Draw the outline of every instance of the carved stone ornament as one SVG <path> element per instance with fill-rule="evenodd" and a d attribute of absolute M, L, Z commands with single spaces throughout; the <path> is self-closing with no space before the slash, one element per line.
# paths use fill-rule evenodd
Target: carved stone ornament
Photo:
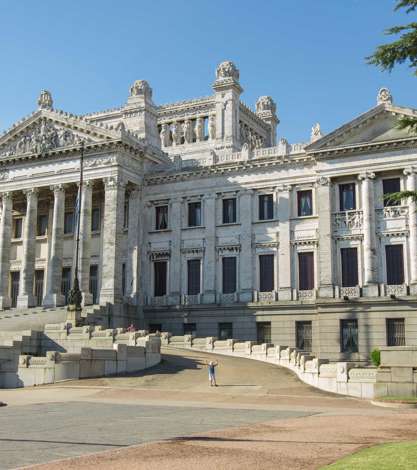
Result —
<path fill-rule="evenodd" d="M 52 109 L 53 105 L 53 101 L 51 93 L 47 90 L 42 90 L 38 99 L 38 105 L 40 109 Z"/>
<path fill-rule="evenodd" d="M 260 113 L 262 112 L 269 111 L 273 113 L 274 115 L 276 112 L 276 105 L 272 98 L 269 96 L 262 96 L 260 97 L 259 97 L 256 103 L 256 113 Z"/>
<path fill-rule="evenodd" d="M 27 130 L 25 134 L 19 136 L 10 143 L 6 143 L 0 147 L 0 156 L 5 157 L 30 153 L 36 153 L 41 154 L 54 149 L 62 147 L 78 145 L 82 142 L 90 142 L 91 139 L 77 134 L 68 129 L 59 127 L 43 118 L 41 121 Z"/>
<path fill-rule="evenodd" d="M 388 88 L 383 87 L 383 88 L 380 89 L 377 96 L 377 105 L 384 104 L 384 103 L 391 104 L 392 104 L 393 100 L 392 96 Z"/>
<path fill-rule="evenodd" d="M 317 178 L 317 184 L 322 186 L 326 186 L 330 184 L 330 178 L 329 178 L 325 176 L 321 176 Z"/>
<path fill-rule="evenodd" d="M 152 90 L 150 86 L 146 80 L 136 80 L 133 84 L 130 89 L 130 96 L 136 96 L 147 95 L 152 98 Z"/>
<path fill-rule="evenodd" d="M 311 132 L 310 141 L 313 142 L 314 142 L 320 139 L 323 135 L 321 131 L 321 128 L 319 123 L 316 123 L 312 128 Z"/>
<path fill-rule="evenodd" d="M 4 170 L 0 171 L 0 181 L 7 181 L 9 178 L 9 170 Z"/>
<path fill-rule="evenodd" d="M 220 80 L 228 78 L 232 78 L 237 81 L 239 81 L 239 71 L 233 62 L 229 61 L 225 61 L 221 63 L 217 66 L 216 73 L 216 80 Z"/>

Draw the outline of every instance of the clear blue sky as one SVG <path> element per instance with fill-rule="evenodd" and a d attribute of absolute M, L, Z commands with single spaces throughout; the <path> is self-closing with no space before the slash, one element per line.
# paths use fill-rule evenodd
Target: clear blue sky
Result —
<path fill-rule="evenodd" d="M 216 64 L 225 59 L 233 60 L 240 70 L 244 101 L 252 107 L 259 95 L 270 95 L 276 100 L 281 121 L 277 134 L 293 142 L 308 140 L 312 124 L 319 120 L 325 133 L 374 106 L 378 87 L 389 86 L 397 104 L 417 107 L 417 79 L 406 66 L 401 67 L 388 74 L 366 64 L 364 58 L 372 52 L 375 46 L 385 41 L 383 30 L 392 25 L 416 20 L 417 14 L 393 13 L 394 0 L 170 0 L 73 0 L 66 2 L 54 0 L 0 0 L 0 131 L 36 108 L 36 99 L 42 88 L 52 91 L 55 108 L 79 114 L 115 107 L 125 102 L 130 84 L 136 79 L 147 79 L 152 86 L 156 104 L 210 95 Z"/>

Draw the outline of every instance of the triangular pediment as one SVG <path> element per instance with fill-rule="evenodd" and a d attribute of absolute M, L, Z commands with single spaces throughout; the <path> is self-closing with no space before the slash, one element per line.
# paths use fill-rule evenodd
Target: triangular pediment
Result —
<path fill-rule="evenodd" d="M 409 108 L 395 106 L 388 104 L 381 104 L 328 134 L 322 137 L 307 147 L 305 151 L 317 152 L 324 151 L 341 147 L 353 147 L 371 143 L 379 143 L 392 141 L 396 141 L 413 137 L 407 129 L 399 129 L 398 122 L 400 118 L 405 116 L 412 117 L 417 117 L 417 111 Z"/>

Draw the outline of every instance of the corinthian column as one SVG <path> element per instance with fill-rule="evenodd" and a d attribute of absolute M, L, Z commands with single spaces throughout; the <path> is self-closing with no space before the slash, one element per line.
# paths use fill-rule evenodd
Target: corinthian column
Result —
<path fill-rule="evenodd" d="M 140 188 L 136 187 L 129 192 L 129 215 L 128 238 L 128 252 L 126 270 L 126 294 L 130 299 L 131 303 L 135 305 L 138 304 L 139 286 L 139 268 L 140 264 L 139 255 L 139 248 L 140 244 L 142 227 L 143 222 L 140 216 L 141 196 Z"/>
<path fill-rule="evenodd" d="M 170 211 L 170 226 L 172 231 L 171 244 L 171 250 L 169 266 L 169 285 L 168 292 L 170 304 L 180 304 L 181 284 L 181 278 L 180 274 L 181 270 L 181 223 L 182 219 L 181 217 L 182 199 L 178 197 L 172 200 Z"/>
<path fill-rule="evenodd" d="M 11 300 L 9 294 L 9 281 L 10 259 L 11 234 L 12 226 L 12 197 L 11 193 L 2 193 L 2 211 L 0 223 L 0 311 L 11 306 Z"/>
<path fill-rule="evenodd" d="M 36 233 L 37 217 L 38 195 L 38 189 L 34 188 L 34 189 L 25 190 L 24 193 L 26 196 L 27 204 L 26 213 L 23 230 L 23 256 L 20 279 L 19 290 L 19 294 L 17 300 L 17 308 L 22 308 L 33 307 L 35 303 L 33 292 L 35 266 L 36 246 Z"/>
<path fill-rule="evenodd" d="M 239 302 L 251 302 L 253 299 L 253 264 L 252 241 L 252 190 L 243 190 L 239 197 L 240 211 L 241 233 L 240 238 L 241 248 L 239 264 L 239 271 L 240 279 L 238 285 L 240 289 L 239 296 Z"/>
<path fill-rule="evenodd" d="M 292 287 L 291 283 L 292 275 L 291 256 L 290 233 L 290 203 L 291 185 L 284 185 L 277 188 L 278 211 L 279 225 L 279 245 L 278 278 L 278 296 L 279 300 L 292 300 Z"/>
<path fill-rule="evenodd" d="M 80 233 L 79 256 L 79 271 L 78 276 L 80 288 L 83 298 L 83 305 L 92 305 L 92 295 L 90 292 L 89 280 L 90 274 L 91 250 L 91 226 L 92 204 L 92 187 L 93 181 L 83 181 L 80 214 Z"/>
<path fill-rule="evenodd" d="M 409 212 L 408 216 L 409 232 L 410 262 L 410 295 L 417 295 L 417 206 L 416 202 L 413 198 L 409 198 L 408 203 L 408 208 Z M 404 170 L 407 180 L 406 182 L 407 190 L 415 192 L 417 188 L 416 174 L 417 168 L 413 167 Z"/>
<path fill-rule="evenodd" d="M 363 242 L 364 264 L 364 283 L 363 292 L 364 296 L 369 296 L 373 297 L 378 296 L 378 290 L 376 244 L 375 219 L 374 192 L 374 183 L 375 173 L 365 173 L 358 176 L 361 183 L 361 196 L 363 215 Z"/>
<path fill-rule="evenodd" d="M 204 262 L 203 291 L 203 303 L 216 303 L 216 247 L 215 249 L 216 241 L 216 201 L 214 193 L 209 193 L 204 196 L 204 218 L 206 229 L 205 243 Z"/>
<path fill-rule="evenodd" d="M 54 194 L 53 220 L 52 225 L 51 238 L 48 243 L 49 245 L 49 255 L 47 271 L 47 275 L 46 294 L 43 303 L 44 307 L 52 307 L 64 305 L 65 299 L 61 292 L 63 252 L 64 219 L 65 213 L 65 191 L 63 185 L 58 185 L 50 187 Z"/>

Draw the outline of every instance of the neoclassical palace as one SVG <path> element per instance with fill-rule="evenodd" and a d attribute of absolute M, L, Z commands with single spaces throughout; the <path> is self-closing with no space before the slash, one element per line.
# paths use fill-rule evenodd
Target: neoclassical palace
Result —
<path fill-rule="evenodd" d="M 65 305 L 74 274 L 76 227 L 80 223 L 79 276 L 84 305 L 101 305 L 109 314 L 114 327 L 134 321 L 140 327 L 180 334 L 265 341 L 295 347 L 332 359 L 365 359 L 373 347 L 385 345 L 413 345 L 417 344 L 417 204 L 410 199 L 394 205 L 385 195 L 405 189 L 417 189 L 417 137 L 397 127 L 400 116 L 417 116 L 417 111 L 395 105 L 388 89 L 380 89 L 374 108 L 324 136 L 316 123 L 307 142 L 293 144 L 275 135 L 279 121 L 275 102 L 269 96 L 260 96 L 254 110 L 242 102 L 238 67 L 228 60 L 217 67 L 211 96 L 162 105 L 154 104 L 150 84 L 140 79 L 132 85 L 126 104 L 118 108 L 79 116 L 55 109 L 50 92 L 41 92 L 37 109 L 0 136 L 1 221 L 0 226 L 0 309 L 26 309 L 37 306 L 54 307 Z M 79 212 L 77 207 L 81 147 L 84 155 L 84 182 Z"/>

